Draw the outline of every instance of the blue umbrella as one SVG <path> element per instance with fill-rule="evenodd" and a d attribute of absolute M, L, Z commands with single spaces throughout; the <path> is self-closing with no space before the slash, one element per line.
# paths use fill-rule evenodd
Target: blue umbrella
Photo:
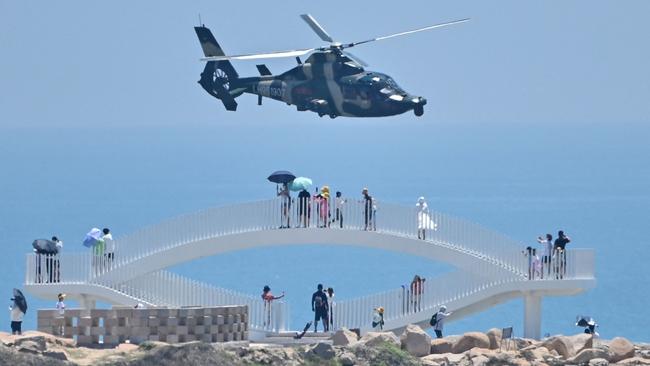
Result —
<path fill-rule="evenodd" d="M 83 245 L 87 247 L 92 247 L 96 245 L 100 242 L 102 241 L 102 234 L 103 234 L 101 230 L 97 228 L 92 228 L 86 235 L 83 242 Z"/>
<path fill-rule="evenodd" d="M 266 179 L 274 183 L 281 184 L 288 183 L 295 179 L 295 175 L 290 172 L 286 171 L 277 171 L 273 173 Z"/>
<path fill-rule="evenodd" d="M 312 185 L 312 181 L 310 178 L 304 177 L 297 177 L 291 182 L 290 182 L 288 186 L 291 191 L 296 191 L 296 192 L 304 190 L 309 190 L 309 189 Z"/>

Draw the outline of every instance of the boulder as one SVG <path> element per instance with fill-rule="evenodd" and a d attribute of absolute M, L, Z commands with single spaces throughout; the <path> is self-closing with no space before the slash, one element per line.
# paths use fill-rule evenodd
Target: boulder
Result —
<path fill-rule="evenodd" d="M 631 357 L 633 358 L 628 358 L 618 362 L 617 365 L 633 366 L 644 365 L 650 365 L 650 360 L 640 357 Z"/>
<path fill-rule="evenodd" d="M 332 337 L 332 341 L 334 346 L 346 346 L 358 341 L 357 334 L 353 332 L 346 328 L 341 329 L 336 331 Z"/>
<path fill-rule="evenodd" d="M 639 351 L 639 356 L 643 358 L 650 359 L 650 350 L 643 350 Z"/>
<path fill-rule="evenodd" d="M 385 343 L 390 343 L 396 346 L 400 347 L 400 341 L 398 337 L 394 333 L 390 332 L 369 332 L 363 336 L 358 342 L 369 347 L 373 347 Z"/>
<path fill-rule="evenodd" d="M 608 360 L 601 358 L 594 358 L 589 361 L 589 366 L 608 366 L 609 364 Z"/>
<path fill-rule="evenodd" d="M 68 360 L 66 355 L 64 352 L 50 351 L 46 351 L 41 353 L 43 354 L 41 355 L 48 357 L 56 359 L 63 361 L 67 361 Z"/>
<path fill-rule="evenodd" d="M 356 364 L 357 360 L 356 361 L 356 356 L 350 352 L 345 351 L 340 355 L 338 359 L 342 366 L 352 366 Z"/>
<path fill-rule="evenodd" d="M 453 344 L 451 340 L 444 338 L 440 338 L 438 339 L 433 339 L 431 342 L 430 353 L 433 354 L 451 353 Z"/>
<path fill-rule="evenodd" d="M 470 361 L 465 354 L 460 354 L 446 353 L 444 354 L 432 354 L 419 359 L 426 365 L 431 365 L 434 363 L 442 365 L 458 364 L 461 360 L 465 360 Z"/>
<path fill-rule="evenodd" d="M 495 328 L 491 328 L 486 334 L 488 336 L 490 343 L 490 349 L 496 349 L 500 348 L 500 345 L 502 337 L 502 329 Z"/>
<path fill-rule="evenodd" d="M 575 335 L 568 337 L 573 345 L 573 350 L 574 354 L 577 354 L 583 350 L 589 348 L 593 348 L 593 336 L 590 334 L 583 333 Z"/>
<path fill-rule="evenodd" d="M 452 353 L 458 354 L 469 350 L 475 347 L 482 348 L 489 348 L 490 342 L 488 336 L 483 333 L 479 332 L 470 332 L 464 334 L 453 344 L 452 349 Z"/>
<path fill-rule="evenodd" d="M 555 350 L 557 353 L 565 359 L 568 359 L 576 355 L 574 352 L 573 344 L 569 338 L 565 336 L 555 336 L 547 339 L 543 341 L 541 345 L 551 351 Z"/>
<path fill-rule="evenodd" d="M 40 352 L 45 351 L 47 348 L 45 337 L 41 336 L 34 336 L 30 337 L 25 337 L 19 338 L 14 341 L 14 346 L 19 347 L 24 347 L 25 344 L 28 344 L 30 348 L 33 348 Z"/>
<path fill-rule="evenodd" d="M 483 355 L 479 355 L 479 356 L 471 358 L 473 366 L 484 366 L 489 362 L 489 358 Z"/>
<path fill-rule="evenodd" d="M 609 352 L 605 350 L 601 349 L 592 348 L 588 348 L 583 350 L 578 354 L 574 357 L 567 359 L 567 362 L 571 364 L 584 364 L 589 363 L 592 359 L 601 358 L 606 359 L 604 360 L 609 360 L 611 356 Z"/>
<path fill-rule="evenodd" d="M 320 342 L 315 345 L 315 346 L 311 348 L 311 352 L 322 359 L 329 360 L 334 358 L 336 354 L 334 349 L 332 345 L 328 343 Z"/>
<path fill-rule="evenodd" d="M 533 340 L 525 338 L 513 338 L 513 342 L 515 346 L 514 348 L 518 350 L 518 349 L 522 349 L 535 344 L 537 343 Z M 512 347 L 511 344 L 510 347 Z"/>
<path fill-rule="evenodd" d="M 432 338 L 417 325 L 409 324 L 400 338 L 402 349 L 406 350 L 410 355 L 417 357 L 425 356 L 430 354 Z"/>
<path fill-rule="evenodd" d="M 609 361 L 615 363 L 628 358 L 634 357 L 635 355 L 634 345 L 626 339 L 621 337 L 615 337 L 609 344 L 609 349 L 612 355 Z"/>

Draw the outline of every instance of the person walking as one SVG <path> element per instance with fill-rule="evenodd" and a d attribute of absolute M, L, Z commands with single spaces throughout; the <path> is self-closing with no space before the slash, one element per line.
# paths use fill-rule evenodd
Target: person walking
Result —
<path fill-rule="evenodd" d="M 424 198 L 425 197 L 420 196 L 416 204 L 417 213 L 418 231 L 418 239 L 426 240 L 426 229 L 428 228 L 429 216 L 429 212 L 428 205 Z"/>
<path fill-rule="evenodd" d="M 373 208 L 373 198 L 369 194 L 368 188 L 363 188 L 362 192 L 363 198 L 362 202 L 364 206 L 364 231 L 372 230 Z"/>
<path fill-rule="evenodd" d="M 24 314 L 20 308 L 16 304 L 14 301 L 14 298 L 11 298 L 12 303 L 9 307 L 11 326 L 12 335 L 22 335 L 22 323 L 24 316 Z"/>
<path fill-rule="evenodd" d="M 318 283 L 317 287 L 317 291 L 313 293 L 311 302 L 312 310 L 315 314 L 314 323 L 314 332 L 317 332 L 318 325 L 318 321 L 321 320 L 323 321 L 323 329 L 325 333 L 329 330 L 328 313 L 328 302 L 326 294 L 323 291 L 323 285 Z"/>
<path fill-rule="evenodd" d="M 551 268 L 551 262 L 553 247 L 552 234 L 546 234 L 545 239 L 540 235 L 537 239 L 538 243 L 540 243 L 542 247 L 542 263 L 541 278 L 544 279 L 544 272 L 546 271 L 548 276 L 550 276 Z"/>
<path fill-rule="evenodd" d="M 336 192 L 335 205 L 335 221 L 339 223 L 339 226 L 342 230 L 343 226 L 343 207 L 347 200 L 342 197 L 342 193 L 339 191 Z"/>
<path fill-rule="evenodd" d="M 310 193 L 304 188 L 298 195 L 298 204 L 299 204 L 298 208 L 300 220 L 299 226 L 300 225 L 305 228 L 309 227 L 310 213 L 311 209 L 310 205 L 311 197 Z"/>
<path fill-rule="evenodd" d="M 334 297 L 334 291 L 332 287 L 328 287 L 326 291 L 326 294 L 328 302 L 328 311 L 329 329 L 332 330 L 334 329 L 333 320 L 334 316 L 333 315 L 333 310 L 335 306 Z"/>
<path fill-rule="evenodd" d="M 275 296 L 271 293 L 271 289 L 267 284 L 263 288 L 263 292 L 261 296 L 264 302 L 264 326 L 270 326 L 271 324 L 272 301 L 283 298 L 285 295 L 284 290 L 280 296 Z"/>
<path fill-rule="evenodd" d="M 373 308 L 372 327 L 373 329 L 379 331 L 383 330 L 384 322 L 384 308 L 382 307 L 378 307 L 374 309 Z"/>
<path fill-rule="evenodd" d="M 446 318 L 452 314 L 452 312 L 447 312 L 447 308 L 445 305 L 441 306 L 439 310 L 434 316 L 435 317 L 431 322 L 435 332 L 437 338 L 441 338 L 443 337 L 442 330 L 443 332 L 445 318 Z"/>

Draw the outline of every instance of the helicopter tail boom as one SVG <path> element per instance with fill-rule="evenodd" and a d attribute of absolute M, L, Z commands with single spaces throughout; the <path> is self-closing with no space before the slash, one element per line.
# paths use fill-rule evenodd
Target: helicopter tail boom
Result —
<path fill-rule="evenodd" d="M 235 111 L 237 107 L 237 103 L 234 98 L 242 93 L 240 92 L 235 95 L 231 94 L 231 85 L 240 77 L 228 59 L 220 61 L 211 61 L 207 62 L 205 67 L 198 82 L 209 94 L 223 102 L 225 108 L 230 111 Z M 205 56 L 207 57 L 220 56 L 225 56 L 223 51 L 210 30 L 206 27 L 203 26 L 194 28 L 200 42 Z"/>

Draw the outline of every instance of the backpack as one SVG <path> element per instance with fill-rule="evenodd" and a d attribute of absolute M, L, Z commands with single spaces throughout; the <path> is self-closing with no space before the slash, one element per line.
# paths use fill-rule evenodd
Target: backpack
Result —
<path fill-rule="evenodd" d="M 438 321 L 437 317 L 437 313 L 435 313 L 431 318 L 429 323 L 431 326 L 435 326 L 436 325 Z"/>

